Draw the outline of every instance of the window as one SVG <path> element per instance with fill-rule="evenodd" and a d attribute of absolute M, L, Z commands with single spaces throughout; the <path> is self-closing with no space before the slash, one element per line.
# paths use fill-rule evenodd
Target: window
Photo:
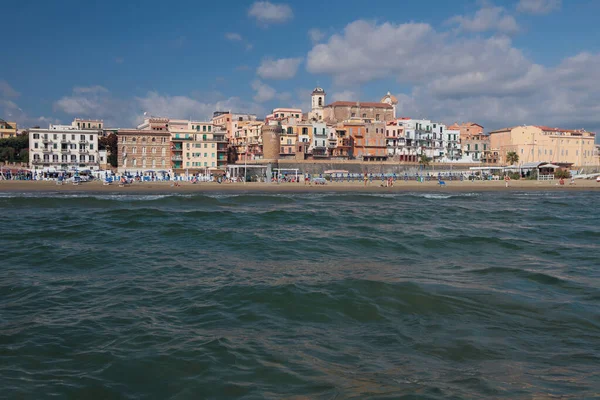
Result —
<path fill-rule="evenodd" d="M 164 156 L 166 155 L 166 150 L 167 149 L 163 148 L 162 149 L 161 155 Z"/>
<path fill-rule="evenodd" d="M 90 144 L 89 147 L 90 150 L 93 150 L 94 149 L 94 145 L 92 144 Z"/>
<path fill-rule="evenodd" d="M 376 114 L 375 120 L 378 121 L 380 120 L 380 114 Z"/>
<path fill-rule="evenodd" d="M 362 118 L 366 118 L 366 113 L 363 113 L 362 116 Z"/>
<path fill-rule="evenodd" d="M 142 167 L 145 168 L 146 168 L 146 160 L 144 157 L 142 160 Z"/>
<path fill-rule="evenodd" d="M 136 154 L 136 149 L 137 151 L 136 147 L 132 147 L 132 154 Z"/>
<path fill-rule="evenodd" d="M 164 169 L 165 165 L 165 160 L 163 159 L 161 163 L 161 164 Z"/>
<path fill-rule="evenodd" d="M 55 140 L 58 138 L 56 133 L 55 135 L 54 133 L 53 138 Z"/>
<path fill-rule="evenodd" d="M 355 113 L 351 113 L 351 117 L 355 117 L 357 115 Z"/>
<path fill-rule="evenodd" d="M 37 149 L 38 148 L 38 144 L 36 141 L 34 144 L 34 148 Z"/>
<path fill-rule="evenodd" d="M 208 132 L 211 132 L 211 127 L 209 124 L 208 128 Z"/>
<path fill-rule="evenodd" d="M 132 166 L 135 167 L 137 166 L 137 160 L 134 158 L 132 162 Z"/>
<path fill-rule="evenodd" d="M 85 141 L 85 135 L 80 135 L 80 139 L 81 141 Z"/>
<path fill-rule="evenodd" d="M 35 133 L 34 135 L 33 133 L 33 139 L 39 139 L 40 138 L 39 134 Z"/>
<path fill-rule="evenodd" d="M 205 125 L 203 125 L 203 132 L 207 132 L 205 131 L 207 130 Z"/>

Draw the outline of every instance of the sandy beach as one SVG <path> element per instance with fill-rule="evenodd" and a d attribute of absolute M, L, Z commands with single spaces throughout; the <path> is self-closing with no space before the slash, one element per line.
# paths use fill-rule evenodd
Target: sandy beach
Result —
<path fill-rule="evenodd" d="M 600 191 L 600 184 L 593 180 L 577 180 L 575 185 L 570 185 L 567 180 L 564 186 L 557 185 L 558 181 L 525 181 L 511 181 L 510 187 L 506 189 L 504 181 L 481 181 L 469 182 L 449 181 L 441 188 L 436 181 L 419 183 L 414 181 L 397 181 L 393 187 L 380 187 L 381 181 L 376 181 L 366 186 L 361 182 L 328 183 L 327 185 L 304 185 L 304 183 L 222 183 L 182 183 L 178 186 L 173 186 L 172 182 L 159 182 L 137 183 L 121 187 L 117 184 L 105 185 L 101 182 L 90 182 L 77 185 L 70 184 L 58 185 L 53 181 L 0 181 L 0 192 L 26 193 L 31 192 L 107 192 L 130 193 L 163 193 L 167 192 L 176 193 L 233 191 L 248 192 L 370 192 L 391 192 L 414 191 L 439 192 L 465 192 L 498 191 Z"/>

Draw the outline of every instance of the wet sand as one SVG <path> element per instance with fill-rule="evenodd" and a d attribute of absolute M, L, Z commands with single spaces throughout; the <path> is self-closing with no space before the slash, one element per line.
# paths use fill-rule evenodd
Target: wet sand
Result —
<path fill-rule="evenodd" d="M 447 181 L 445 186 L 440 187 L 436 181 L 425 182 L 407 181 L 397 181 L 393 187 L 381 187 L 381 181 L 376 181 L 366 186 L 361 182 L 345 182 L 341 183 L 333 182 L 326 185 L 304 185 L 304 183 L 222 183 L 200 183 L 194 184 L 186 182 L 174 187 L 172 182 L 159 182 L 137 183 L 121 187 L 117 184 L 105 185 L 101 182 L 92 182 L 76 185 L 70 184 L 58 185 L 53 181 L 0 181 L 0 192 L 24 193 L 33 192 L 108 192 L 131 193 L 177 193 L 234 191 L 247 192 L 382 192 L 420 191 L 433 192 L 468 192 L 491 191 L 600 191 L 600 184 L 593 180 L 577 180 L 575 185 L 570 185 L 568 180 L 564 186 L 557 185 L 558 181 L 511 181 L 510 187 L 506 189 L 504 181 L 477 181 L 473 182 Z"/>

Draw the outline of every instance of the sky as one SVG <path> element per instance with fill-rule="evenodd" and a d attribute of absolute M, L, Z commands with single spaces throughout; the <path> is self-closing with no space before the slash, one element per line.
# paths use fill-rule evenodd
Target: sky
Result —
<path fill-rule="evenodd" d="M 355 0 L 249 1 L 207 2 L 170 0 L 82 2 L 78 0 L 37 1 L 23 0 L 3 3 L 1 45 L 5 52 L 0 67 L 0 118 L 18 122 L 22 128 L 69 122 L 75 117 L 104 119 L 106 127 L 132 127 L 141 122 L 144 114 L 177 118 L 208 119 L 215 110 L 256 113 L 260 118 L 276 107 L 299 107 L 309 112 L 311 91 L 318 85 L 327 91 L 327 100 L 378 101 L 389 91 L 399 99 L 397 116 L 432 119 L 444 123 L 473 121 L 484 125 L 487 131 L 508 126 L 527 124 L 600 131 L 600 30 L 597 26 L 600 0 L 431 0 L 361 1 Z"/>

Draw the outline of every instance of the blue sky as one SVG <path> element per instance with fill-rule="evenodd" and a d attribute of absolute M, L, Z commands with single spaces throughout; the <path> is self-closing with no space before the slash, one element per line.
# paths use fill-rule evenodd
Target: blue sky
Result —
<path fill-rule="evenodd" d="M 310 91 L 318 84 L 326 89 L 329 100 L 377 101 L 389 90 L 399 98 L 401 115 L 432 118 L 444 122 L 475 120 L 491 128 L 523 123 L 598 130 L 600 126 L 600 31 L 596 25 L 600 2 L 593 0 L 433 1 L 365 1 L 349 0 L 271 2 L 233 1 L 210 4 L 196 1 L 119 1 L 85 2 L 69 0 L 50 2 L 28 0 L 4 3 L 1 42 L 5 55 L 0 67 L 0 117 L 28 126 L 70 121 L 74 117 L 97 117 L 114 126 L 133 126 L 144 112 L 173 117 L 207 118 L 215 108 L 254 112 L 262 116 L 274 107 L 297 106 L 308 108 Z"/>

